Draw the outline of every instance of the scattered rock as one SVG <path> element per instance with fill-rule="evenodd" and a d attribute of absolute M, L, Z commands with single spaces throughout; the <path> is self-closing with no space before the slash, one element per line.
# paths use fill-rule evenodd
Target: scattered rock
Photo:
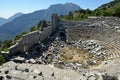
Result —
<path fill-rule="evenodd" d="M 34 64 L 35 63 L 37 62 L 33 59 L 30 59 L 29 62 L 30 63 Z"/>
<path fill-rule="evenodd" d="M 22 57 L 17 57 L 12 60 L 15 61 L 17 63 L 21 63 L 25 62 L 25 59 Z"/>
<path fill-rule="evenodd" d="M 8 69 L 6 72 L 5 70 L 5 74 L 8 74 L 9 73 Z"/>
<path fill-rule="evenodd" d="M 41 72 L 37 75 L 39 76 L 43 76 L 42 72 Z"/>
<path fill-rule="evenodd" d="M 0 76 L 0 80 L 3 80 L 4 77 L 2 76 Z"/>
<path fill-rule="evenodd" d="M 94 76 L 92 76 L 87 79 L 88 80 L 96 80 L 96 77 Z"/>
<path fill-rule="evenodd" d="M 54 72 L 50 75 L 54 77 L 55 76 L 54 73 Z"/>
<path fill-rule="evenodd" d="M 106 74 L 104 75 L 103 76 L 103 80 L 118 80 L 116 76 L 111 76 Z"/>
<path fill-rule="evenodd" d="M 9 75 L 6 75 L 7 80 L 8 79 L 9 79 L 13 78 Z"/>
<path fill-rule="evenodd" d="M 29 72 L 29 69 L 25 69 L 25 72 Z"/>

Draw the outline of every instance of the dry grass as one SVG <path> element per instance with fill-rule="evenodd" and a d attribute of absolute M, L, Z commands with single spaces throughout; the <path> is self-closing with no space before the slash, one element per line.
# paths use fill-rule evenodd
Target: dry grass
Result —
<path fill-rule="evenodd" d="M 104 59 L 97 58 L 94 54 L 87 51 L 87 50 L 76 47 L 70 46 L 71 45 L 64 47 L 62 50 L 62 51 L 61 55 L 60 60 L 63 61 L 67 63 L 74 63 L 74 64 L 78 63 L 83 64 L 81 67 L 86 68 L 95 67 L 99 65 L 99 63 L 100 65 L 103 60 L 104 62 Z M 95 62 L 92 63 L 88 61 L 92 60 Z M 86 61 L 88 65 L 84 65 L 84 63 Z"/>
<path fill-rule="evenodd" d="M 87 51 L 86 50 L 75 47 L 73 47 L 67 46 L 69 47 L 65 47 L 64 46 L 63 51 L 61 55 L 61 60 L 67 62 L 74 62 L 72 63 L 77 62 L 83 62 L 81 61 L 86 60 L 90 57 L 90 53 Z"/>
<path fill-rule="evenodd" d="M 91 53 L 84 49 L 82 49 L 78 47 L 74 47 L 69 45 L 68 47 L 68 45 L 62 49 L 62 51 L 61 55 L 60 60 L 65 62 L 68 63 L 75 63 L 73 64 L 78 63 L 83 64 L 82 67 L 86 68 L 98 66 L 100 64 L 101 64 L 102 61 L 104 61 L 104 59 L 96 57 L 96 55 L 95 55 L 92 53 Z M 84 64 L 85 61 L 89 64 L 85 66 Z M 93 62 L 90 61 L 93 60 Z"/>

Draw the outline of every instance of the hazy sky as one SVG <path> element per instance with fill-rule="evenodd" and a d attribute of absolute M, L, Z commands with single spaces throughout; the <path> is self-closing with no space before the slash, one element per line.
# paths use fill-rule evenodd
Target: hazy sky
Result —
<path fill-rule="evenodd" d="M 112 0 L 0 0 L 0 17 L 7 18 L 11 16 L 16 13 L 20 12 L 25 13 L 29 13 L 37 10 L 49 8 L 48 7 L 53 4 L 64 3 L 74 3 L 78 5 L 82 8 L 84 9 L 88 8 L 93 10 L 94 9 L 101 5 L 102 4 L 107 3 L 111 1 L 114 1 Z"/>

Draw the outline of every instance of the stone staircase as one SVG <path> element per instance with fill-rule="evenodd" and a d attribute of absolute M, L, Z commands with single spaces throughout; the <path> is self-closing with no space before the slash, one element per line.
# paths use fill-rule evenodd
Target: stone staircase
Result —
<path fill-rule="evenodd" d="M 118 48 L 114 47 L 115 48 L 112 47 L 108 49 L 107 48 L 108 57 L 107 58 L 108 60 L 112 60 L 118 58 L 120 58 L 120 50 Z"/>
<path fill-rule="evenodd" d="M 96 18 L 92 18 L 96 20 L 91 22 L 88 18 L 88 20 L 89 21 L 85 20 L 90 23 L 86 24 L 82 24 L 82 22 L 78 24 L 77 24 L 74 26 L 68 26 L 66 30 L 66 33 L 68 42 L 70 42 L 79 40 L 83 39 L 81 40 L 97 40 L 101 42 L 104 47 L 105 45 L 106 50 L 106 54 L 108 55 L 107 59 L 109 60 L 110 58 L 111 60 L 120 58 L 120 32 L 116 30 L 120 30 L 119 27 L 120 29 L 120 23 L 119 25 L 120 18 L 114 17 L 100 17 Z"/>
<path fill-rule="evenodd" d="M 103 47 L 104 45 L 106 49 L 106 52 L 108 56 L 106 59 L 107 60 L 111 60 L 120 59 L 120 37 L 116 37 L 112 38 L 108 38 L 110 39 L 103 42 L 102 43 Z"/>
<path fill-rule="evenodd" d="M 108 55 L 107 60 L 111 60 L 118 59 L 120 58 L 120 47 L 116 45 L 111 44 L 111 45 L 106 48 L 106 52 Z"/>

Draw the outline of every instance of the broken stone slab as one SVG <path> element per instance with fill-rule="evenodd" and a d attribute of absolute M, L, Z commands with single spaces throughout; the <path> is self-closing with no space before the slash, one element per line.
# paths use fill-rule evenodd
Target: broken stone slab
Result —
<path fill-rule="evenodd" d="M 120 80 L 120 75 L 118 75 L 117 79 Z"/>
<path fill-rule="evenodd" d="M 11 80 L 12 78 L 12 76 L 10 75 L 6 75 L 7 80 Z"/>
<path fill-rule="evenodd" d="M 85 76 L 81 76 L 79 80 L 86 80 L 89 79 Z"/>
<path fill-rule="evenodd" d="M 44 77 L 40 76 L 38 76 L 34 79 L 37 80 L 45 80 Z"/>
<path fill-rule="evenodd" d="M 56 80 L 55 77 L 45 77 L 42 79 L 47 80 Z"/>
<path fill-rule="evenodd" d="M 25 65 L 21 66 L 23 65 L 20 65 L 16 66 L 16 71 L 11 71 L 16 73 L 13 74 L 20 72 L 24 72 L 28 73 L 32 70 L 29 69 L 29 66 Z"/>
<path fill-rule="evenodd" d="M 36 69 L 32 71 L 34 72 L 32 73 L 39 74 L 40 72 L 40 71 Z"/>
<path fill-rule="evenodd" d="M 16 62 L 10 61 L 5 63 L 1 66 L 4 67 L 11 67 L 9 68 L 13 67 L 12 68 L 18 64 L 14 63 Z"/>
<path fill-rule="evenodd" d="M 19 56 L 13 59 L 13 61 L 17 63 L 21 63 L 25 62 L 25 58 L 23 57 L 19 57 Z"/>
<path fill-rule="evenodd" d="M 96 77 L 94 76 L 92 76 L 87 79 L 88 80 L 96 80 Z"/>
<path fill-rule="evenodd" d="M 120 33 L 120 29 L 118 29 L 117 32 Z"/>
<path fill-rule="evenodd" d="M 36 63 L 35 59 L 31 58 L 33 59 L 29 59 L 29 63 L 33 63 L 32 64 Z"/>
<path fill-rule="evenodd" d="M 0 74 L 0 80 L 4 80 L 4 76 L 5 77 L 3 74 Z"/>

